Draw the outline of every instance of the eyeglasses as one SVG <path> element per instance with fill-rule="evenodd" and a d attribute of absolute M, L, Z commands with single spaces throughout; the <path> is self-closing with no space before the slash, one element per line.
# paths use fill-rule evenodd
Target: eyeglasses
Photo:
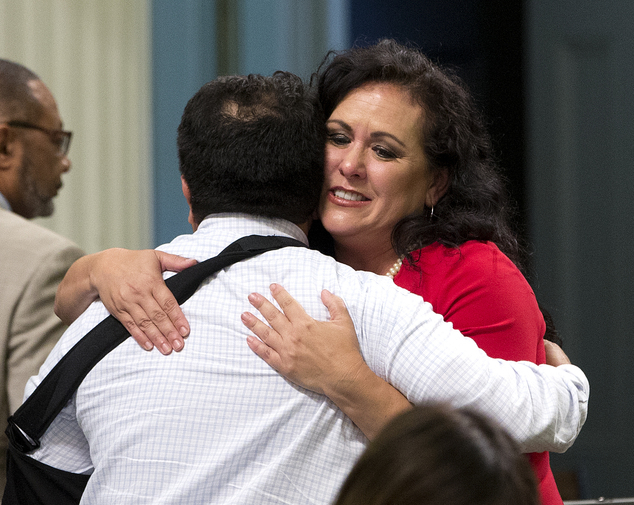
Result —
<path fill-rule="evenodd" d="M 9 121 L 5 123 L 12 127 L 25 128 L 38 130 L 47 134 L 52 142 L 57 146 L 59 155 L 64 156 L 68 153 L 72 136 L 72 131 L 56 130 L 52 130 L 29 123 L 17 120 L 13 121 Z"/>

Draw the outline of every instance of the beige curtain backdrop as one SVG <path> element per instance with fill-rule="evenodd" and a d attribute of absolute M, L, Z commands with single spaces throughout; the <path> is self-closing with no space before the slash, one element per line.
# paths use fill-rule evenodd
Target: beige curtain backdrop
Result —
<path fill-rule="evenodd" d="M 52 217 L 38 220 L 41 224 L 75 241 L 89 253 L 111 247 L 144 248 L 152 246 L 151 123 L 151 93 L 150 0 L 0 0 L 0 57 L 22 63 L 38 74 L 55 95 L 65 128 L 74 131 L 70 154 L 72 169 L 63 178 L 64 186 L 56 199 L 56 211 Z"/>

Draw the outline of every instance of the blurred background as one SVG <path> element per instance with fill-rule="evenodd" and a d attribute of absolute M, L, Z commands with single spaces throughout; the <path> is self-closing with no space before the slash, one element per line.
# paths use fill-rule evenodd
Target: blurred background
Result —
<path fill-rule="evenodd" d="M 115 246 L 133 248 L 153 247 L 191 229 L 187 223 L 187 207 L 181 193 L 176 151 L 176 130 L 184 105 L 203 83 L 223 74 L 270 73 L 281 68 L 308 78 L 329 50 L 370 43 L 385 36 L 417 44 L 437 62 L 454 67 L 470 87 L 487 118 L 503 168 L 518 207 L 515 227 L 530 244 L 533 286 L 541 302 L 552 313 L 570 358 L 584 369 L 592 384 L 589 418 L 576 444 L 565 454 L 551 457 L 565 499 L 634 496 L 634 379 L 629 369 L 634 363 L 634 268 L 629 256 L 634 247 L 634 4 L 629 0 L 24 0 L 0 0 L 0 56 L 23 63 L 40 75 L 56 97 L 66 128 L 75 132 L 70 154 L 73 166 L 56 201 L 56 214 L 40 223 L 72 239 L 89 252 Z"/>

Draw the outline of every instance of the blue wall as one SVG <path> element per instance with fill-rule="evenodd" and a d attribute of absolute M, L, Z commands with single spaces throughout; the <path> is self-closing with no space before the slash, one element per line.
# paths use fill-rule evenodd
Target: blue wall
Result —
<path fill-rule="evenodd" d="M 182 112 L 189 98 L 206 82 L 212 79 L 215 74 L 214 39 L 214 3 L 197 0 L 154 0 L 152 13 L 153 73 L 153 103 L 154 209 L 155 245 L 169 241 L 177 235 L 192 232 L 187 220 L 188 207 L 180 189 L 180 180 L 176 144 L 176 133 Z"/>
<path fill-rule="evenodd" d="M 188 208 L 182 195 L 176 145 L 176 132 L 183 109 L 190 97 L 205 83 L 217 76 L 216 38 L 216 2 L 212 0 L 154 0 L 152 5 L 153 81 L 154 239 L 155 245 L 171 241 L 176 235 L 192 232 L 187 222 Z M 279 69 L 291 71 L 307 78 L 330 48 L 347 48 L 349 27 L 348 0 L 232 0 L 230 6 L 237 11 L 237 61 L 234 66 L 239 74 L 258 73 L 269 75 Z"/>

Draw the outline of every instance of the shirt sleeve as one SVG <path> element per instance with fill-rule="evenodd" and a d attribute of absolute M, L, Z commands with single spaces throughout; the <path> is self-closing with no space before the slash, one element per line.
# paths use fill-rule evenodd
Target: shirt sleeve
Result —
<path fill-rule="evenodd" d="M 518 441 L 524 452 L 565 451 L 574 441 L 586 419 L 589 384 L 583 372 L 575 366 L 554 367 L 526 362 L 512 362 L 488 357 L 470 338 L 466 338 L 439 315 L 433 312 L 431 305 L 414 295 L 391 284 L 381 283 L 383 293 L 379 302 L 374 301 L 363 312 L 379 314 L 373 321 L 378 327 L 364 326 L 364 335 L 360 340 L 366 361 L 373 371 L 399 389 L 411 402 L 444 401 L 458 407 L 468 406 L 494 418 Z M 371 337 L 372 333 L 389 335 L 380 342 Z M 368 292 L 368 299 L 376 296 Z"/>

